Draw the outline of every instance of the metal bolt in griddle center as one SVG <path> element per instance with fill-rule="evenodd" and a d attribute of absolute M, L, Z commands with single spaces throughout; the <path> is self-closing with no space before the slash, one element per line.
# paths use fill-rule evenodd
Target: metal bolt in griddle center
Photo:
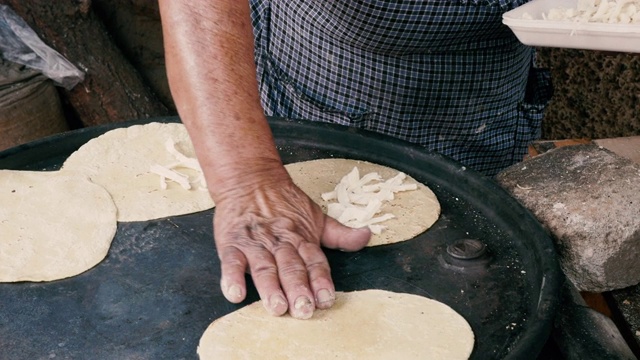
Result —
<path fill-rule="evenodd" d="M 464 260 L 468 260 L 475 259 L 480 257 L 484 254 L 486 250 L 486 246 L 480 241 L 475 239 L 461 239 L 452 244 L 447 247 L 447 253 L 451 256 L 456 259 Z"/>

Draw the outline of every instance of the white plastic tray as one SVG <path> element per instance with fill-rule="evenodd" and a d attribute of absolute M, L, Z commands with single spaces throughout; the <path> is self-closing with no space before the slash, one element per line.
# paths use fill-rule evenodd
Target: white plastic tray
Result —
<path fill-rule="evenodd" d="M 533 0 L 503 15 L 503 23 L 509 26 L 519 40 L 524 44 L 532 46 L 547 47 L 570 48 L 592 50 L 640 53 L 640 25 L 574 22 L 570 21 L 556 21 L 544 20 L 542 14 L 547 13 L 551 9 L 557 7 L 575 8 L 578 0 Z M 523 19 L 525 13 L 530 15 L 533 19 Z"/>

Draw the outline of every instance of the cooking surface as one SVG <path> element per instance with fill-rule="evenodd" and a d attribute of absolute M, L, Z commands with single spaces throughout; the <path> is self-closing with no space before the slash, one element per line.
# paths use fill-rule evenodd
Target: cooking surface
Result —
<path fill-rule="evenodd" d="M 546 341 L 557 302 L 559 272 L 551 241 L 532 216 L 490 180 L 437 155 L 386 137 L 332 125 L 270 119 L 284 163 L 327 157 L 350 157 L 394 167 L 429 185 L 442 203 L 442 216 L 431 229 L 407 242 L 366 249 L 352 254 L 326 250 L 338 291 L 348 291 L 375 288 L 423 295 L 446 303 L 466 318 L 475 332 L 476 344 L 471 359 L 517 358 L 537 353 Z M 87 358 L 194 359 L 200 336 L 213 320 L 259 298 L 250 281 L 247 301 L 239 305 L 228 304 L 219 290 L 219 263 L 214 247 L 211 211 L 144 222 L 120 223 L 108 257 L 94 268 L 76 277 L 47 283 L 0 284 L 0 345 L 3 357 L 14 359 L 54 358 Z M 56 170 L 68 155 L 88 140 L 114 127 L 134 124 L 127 123 L 86 129 L 54 137 L 0 153 L 0 168 L 40 170 Z M 473 260 L 454 259 L 447 254 L 447 247 L 462 239 L 477 239 L 486 245 L 488 256 Z M 175 117 L 153 121 L 177 121 Z"/>

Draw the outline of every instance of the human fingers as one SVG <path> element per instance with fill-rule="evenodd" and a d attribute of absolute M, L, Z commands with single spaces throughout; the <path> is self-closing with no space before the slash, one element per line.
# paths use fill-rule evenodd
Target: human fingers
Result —
<path fill-rule="evenodd" d="M 334 305 L 335 299 L 335 288 L 331 276 L 330 266 L 324 253 L 320 247 L 314 244 L 308 243 L 302 243 L 298 249 L 298 252 L 305 263 L 310 286 L 315 298 L 316 309 L 327 309 Z"/>
<path fill-rule="evenodd" d="M 236 302 L 242 301 L 246 296 L 245 272 L 249 271 L 265 308 L 270 315 L 279 316 L 287 312 L 288 304 L 280 286 L 275 261 L 269 250 L 269 243 L 273 237 L 268 227 L 264 222 L 251 213 L 239 216 L 237 211 L 230 211 L 224 204 L 220 204 L 214 217 L 214 237 L 221 264 L 221 286 L 226 297 L 229 301 Z"/>
<path fill-rule="evenodd" d="M 291 242 L 284 241 L 274 248 L 273 252 L 277 267 L 278 275 L 282 289 L 286 295 L 289 304 L 288 309 L 291 316 L 298 319 L 307 319 L 312 317 L 316 305 L 315 300 L 309 284 L 309 277 L 305 264 L 298 251 Z M 290 234 L 292 237 L 297 235 Z"/>
<path fill-rule="evenodd" d="M 247 251 L 246 255 L 248 260 L 251 276 L 260 297 L 267 312 L 275 316 L 280 316 L 286 313 L 289 307 L 289 303 L 281 286 L 277 268 L 276 261 L 271 253 L 264 248 L 257 248 L 253 251 Z"/>
<path fill-rule="evenodd" d="M 361 249 L 366 246 L 370 239 L 371 235 L 371 231 L 367 228 L 362 228 L 354 229 L 341 224 L 336 220 L 328 216 L 325 216 L 325 223 L 321 239 L 322 245 L 328 248 L 346 251 L 356 251 Z"/>
<path fill-rule="evenodd" d="M 221 266 L 221 279 L 220 284 L 223 294 L 227 300 L 233 303 L 238 303 L 244 300 L 246 296 L 246 284 L 244 275 L 247 267 L 247 259 L 241 251 L 232 246 L 220 246 L 218 250 Z"/>
<path fill-rule="evenodd" d="M 287 312 L 288 308 L 288 303 L 280 286 L 276 265 L 272 255 L 265 249 L 257 249 L 246 254 L 234 247 L 228 246 L 223 249 L 220 253 L 221 269 L 221 285 L 222 291 L 226 299 L 234 303 L 238 303 L 245 299 L 246 295 L 246 284 L 244 276 L 248 265 L 257 291 L 267 312 L 275 316 L 280 316 Z"/>

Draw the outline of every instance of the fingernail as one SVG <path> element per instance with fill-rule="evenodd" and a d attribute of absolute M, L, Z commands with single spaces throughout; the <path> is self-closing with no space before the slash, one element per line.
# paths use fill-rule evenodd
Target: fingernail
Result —
<path fill-rule="evenodd" d="M 313 314 L 314 307 L 311 301 L 308 297 L 304 296 L 300 296 L 295 300 L 294 305 L 294 311 L 292 314 L 295 318 L 306 319 L 310 318 Z"/>
<path fill-rule="evenodd" d="M 287 303 L 285 299 L 282 295 L 278 294 L 273 294 L 269 299 L 269 305 L 271 309 L 273 312 L 278 314 L 279 315 L 285 312 L 287 307 Z"/>
<path fill-rule="evenodd" d="M 311 306 L 311 302 L 309 298 L 305 296 L 300 296 L 295 300 L 294 307 L 297 310 L 304 309 L 302 308 L 307 307 Z"/>
<path fill-rule="evenodd" d="M 242 296 L 242 292 L 239 286 L 235 285 L 231 285 L 227 290 L 228 296 L 232 299 L 240 299 Z"/>
<path fill-rule="evenodd" d="M 318 307 L 322 307 L 319 305 L 330 303 L 334 301 L 335 297 L 329 290 L 325 289 L 322 289 L 318 291 L 316 296 L 317 298 Z"/>

